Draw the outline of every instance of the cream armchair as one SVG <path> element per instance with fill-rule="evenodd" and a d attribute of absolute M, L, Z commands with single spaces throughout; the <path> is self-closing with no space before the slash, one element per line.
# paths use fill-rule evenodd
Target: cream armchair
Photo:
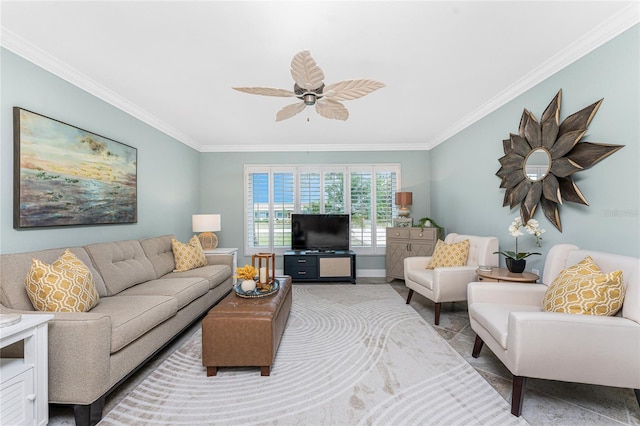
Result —
<path fill-rule="evenodd" d="M 439 324 L 442 302 L 467 301 L 467 283 L 477 280 L 475 272 L 479 265 L 496 267 L 499 261 L 498 255 L 493 253 L 498 251 L 499 243 L 497 238 L 449 233 L 443 241 L 447 244 L 457 243 L 469 239 L 470 247 L 466 265 L 457 267 L 440 267 L 433 269 L 426 269 L 431 259 L 430 255 L 404 258 L 404 271 L 405 285 L 409 288 L 409 292 L 406 303 L 410 303 L 414 291 L 423 296 L 435 302 L 435 325 Z"/>
<path fill-rule="evenodd" d="M 468 304 L 470 324 L 477 336 L 472 355 L 477 358 L 484 344 L 493 352 L 513 375 L 511 410 L 513 415 L 520 417 L 526 378 L 534 378 L 632 388 L 640 405 L 640 259 L 631 257 L 580 249 L 574 245 L 562 244 L 552 247 L 548 254 L 543 271 L 542 284 L 520 284 L 473 282 L 468 285 Z M 624 285 L 626 289 L 623 307 L 616 316 L 599 316 L 563 313 L 545 312 L 542 307 L 545 291 L 562 270 L 583 260 L 588 254 L 604 273 L 620 269 L 623 273 Z"/>

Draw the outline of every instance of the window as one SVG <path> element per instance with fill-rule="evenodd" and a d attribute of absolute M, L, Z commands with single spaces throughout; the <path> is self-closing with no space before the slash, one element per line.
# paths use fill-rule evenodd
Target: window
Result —
<path fill-rule="evenodd" d="M 377 164 L 373 165 L 246 165 L 244 171 L 246 195 L 245 200 L 245 254 L 252 254 L 266 251 L 273 252 L 282 252 L 291 248 L 290 217 L 292 213 L 314 214 L 319 213 L 351 213 L 351 248 L 359 254 L 384 254 L 386 227 L 393 226 L 392 219 L 396 213 L 395 192 L 400 188 L 400 166 L 396 164 Z"/>

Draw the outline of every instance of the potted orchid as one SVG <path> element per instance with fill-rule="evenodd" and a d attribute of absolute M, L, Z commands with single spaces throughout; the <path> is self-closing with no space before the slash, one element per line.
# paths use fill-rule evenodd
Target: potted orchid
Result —
<path fill-rule="evenodd" d="M 541 248 L 541 236 L 545 231 L 544 229 L 540 229 L 538 221 L 534 219 L 531 219 L 524 225 L 520 217 L 516 217 L 509 227 L 508 229 L 510 234 L 515 238 L 515 251 L 504 251 L 494 252 L 494 254 L 500 254 L 504 256 L 507 268 L 512 272 L 521 273 L 526 268 L 526 258 L 532 255 L 541 255 L 541 253 L 535 252 L 518 252 L 518 237 L 524 235 L 522 228 L 529 234 L 534 236 L 536 239 L 536 245 Z"/>

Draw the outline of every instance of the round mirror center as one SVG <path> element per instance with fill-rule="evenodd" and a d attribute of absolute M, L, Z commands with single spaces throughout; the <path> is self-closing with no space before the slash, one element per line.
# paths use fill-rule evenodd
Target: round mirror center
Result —
<path fill-rule="evenodd" d="M 551 165 L 551 158 L 549 152 L 543 148 L 537 148 L 529 153 L 525 159 L 524 173 L 527 178 L 532 181 L 538 181 L 543 179 L 549 172 Z"/>

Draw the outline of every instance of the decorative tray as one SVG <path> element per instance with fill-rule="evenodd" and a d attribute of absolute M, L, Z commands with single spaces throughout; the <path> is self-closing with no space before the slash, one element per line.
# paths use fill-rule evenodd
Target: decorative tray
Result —
<path fill-rule="evenodd" d="M 246 292 L 241 289 L 241 281 L 234 285 L 234 291 L 239 297 L 248 298 L 258 298 L 265 297 L 271 295 L 275 293 L 279 290 L 280 285 L 278 279 L 275 279 L 273 283 L 272 288 L 268 290 L 260 290 L 257 288 L 253 290 Z"/>

